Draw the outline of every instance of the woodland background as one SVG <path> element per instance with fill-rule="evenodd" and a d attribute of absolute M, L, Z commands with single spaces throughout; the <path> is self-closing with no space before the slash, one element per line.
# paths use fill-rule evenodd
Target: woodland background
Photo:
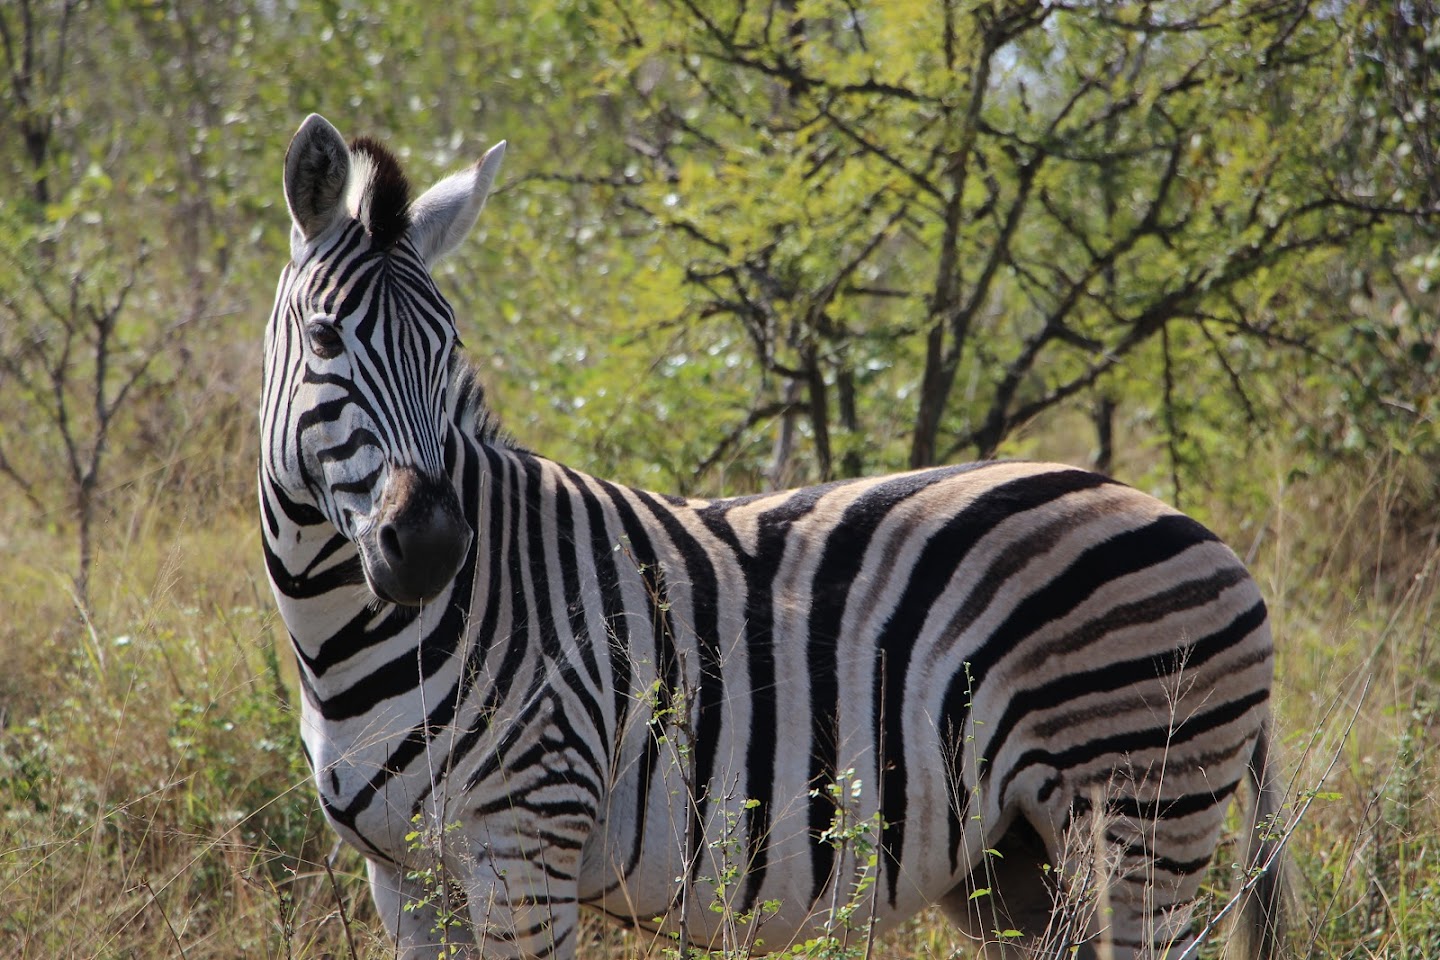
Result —
<path fill-rule="evenodd" d="M 1440 442 L 1440 32 L 1432 2 L 829 0 L 554 0 L 433 4 L 412 0 L 11 0 L 0 7 L 0 955 L 19 957 L 386 957 L 353 853 L 324 865 L 333 843 L 309 790 L 296 732 L 291 663 L 260 563 L 253 493 L 261 334 L 288 241 L 280 174 L 286 141 L 308 111 L 392 143 L 422 186 L 509 138 L 503 178 L 474 234 L 438 277 L 502 419 L 523 444 L 589 472 L 665 491 L 721 495 L 999 454 L 1094 465 L 1213 524 L 1254 568 L 1273 609 L 1280 652 L 1278 705 L 1290 760 L 1302 912 L 1294 943 L 1301 956 L 1431 958 L 1440 955 L 1440 661 L 1436 649 Z M 940 920 L 921 917 L 875 955 L 948 957 L 966 947 Z M 592 956 L 667 951 L 667 945 L 595 927 Z M 1234 880 L 1229 846 L 1215 867 L 1215 897 Z"/>

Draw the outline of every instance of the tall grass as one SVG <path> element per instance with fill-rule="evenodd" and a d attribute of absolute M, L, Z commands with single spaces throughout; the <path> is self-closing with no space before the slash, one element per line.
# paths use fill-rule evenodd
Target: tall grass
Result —
<path fill-rule="evenodd" d="M 1440 766 L 1435 759 L 1440 726 L 1440 533 L 1424 492 L 1433 489 L 1433 479 L 1412 472 L 1421 465 L 1400 459 L 1373 463 L 1339 481 L 1302 485 L 1277 498 L 1275 546 L 1258 568 L 1275 612 L 1283 723 L 1297 767 L 1296 790 L 1316 796 L 1291 846 L 1304 888 L 1304 922 L 1296 945 L 1302 956 L 1420 960 L 1440 956 Z M 1318 774 L 1335 761 L 1327 780 Z"/>
<path fill-rule="evenodd" d="M 392 954 L 371 909 L 358 856 L 336 846 L 319 813 L 303 762 L 288 642 L 268 596 L 249 496 L 230 489 L 196 512 L 177 515 L 165 496 L 141 485 L 118 499 L 92 579 L 93 610 L 80 616 L 65 585 L 70 541 L 63 522 L 36 522 L 20 502 L 0 501 L 5 565 L 0 597 L 0 956 L 22 958 L 384 957 Z M 1440 730 L 1440 593 L 1436 531 L 1419 523 L 1398 492 L 1415 488 L 1398 461 L 1343 476 L 1274 486 L 1271 514 L 1235 543 L 1249 557 L 1272 607 L 1279 650 L 1278 713 L 1291 771 L 1291 803 L 1310 802 L 1290 841 L 1301 889 L 1294 945 L 1301 957 L 1422 959 L 1440 956 L 1440 766 L 1434 761 Z M 871 956 L 946 957 L 965 954 L 972 946 L 936 915 L 921 915 L 875 945 Z M 589 924 L 581 956 L 666 955 L 671 942 Z M 1213 867 L 1210 903 L 1223 903 L 1237 882 L 1239 819 Z M 1221 512 L 1217 526 L 1245 529 Z M 1218 941 L 1200 955 L 1219 956 Z"/>

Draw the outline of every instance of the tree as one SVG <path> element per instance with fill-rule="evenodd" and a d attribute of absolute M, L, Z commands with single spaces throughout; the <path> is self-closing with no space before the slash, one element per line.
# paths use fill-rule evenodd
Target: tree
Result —
<path fill-rule="evenodd" d="M 1260 416 L 1244 356 L 1313 346 L 1327 319 L 1275 311 L 1289 282 L 1411 210 L 1358 191 L 1345 156 L 1357 130 L 1341 109 L 1350 34 L 1336 12 L 1304 2 L 1053 3 L 922 0 L 861 7 L 845 0 L 717 7 L 683 0 L 634 1 L 606 19 L 616 51 L 611 89 L 641 110 L 646 123 L 630 140 L 644 176 L 629 176 L 624 203 L 662 226 L 683 262 L 692 325 L 721 320 L 743 329 L 760 386 L 739 421 L 753 426 L 777 408 L 802 412 L 819 479 L 893 457 L 887 437 L 907 436 L 905 459 L 916 468 L 967 453 L 986 458 L 1033 418 L 1104 396 L 1156 407 L 1174 461 L 1182 455 L 1182 396 L 1203 385 L 1229 398 L 1237 411 Z"/>
<path fill-rule="evenodd" d="M 141 394 L 152 413 L 166 406 L 159 383 L 171 385 L 190 372 L 173 351 L 179 331 L 209 316 L 230 267 L 224 241 L 236 222 L 218 213 L 231 207 L 223 193 L 226 172 L 206 162 L 204 117 L 219 117 L 215 100 L 202 94 L 184 113 L 134 108 L 132 90 L 175 92 L 169 66 L 183 64 L 184 87 L 218 96 L 217 62 L 203 55 L 217 39 L 194 22 L 179 24 L 183 41 L 166 36 L 165 19 L 150 8 L 111 8 L 75 0 L 23 0 L 0 11 L 0 40 L 6 71 L 0 91 L 1 162 L 13 181 L 26 185 L 19 201 L 0 210 L 0 473 L 40 516 L 73 526 L 78 548 L 73 574 L 76 601 L 88 614 L 90 577 L 96 554 L 96 528 L 105 511 L 113 453 L 124 422 Z M 212 5 L 206 9 L 217 22 L 225 16 Z"/>

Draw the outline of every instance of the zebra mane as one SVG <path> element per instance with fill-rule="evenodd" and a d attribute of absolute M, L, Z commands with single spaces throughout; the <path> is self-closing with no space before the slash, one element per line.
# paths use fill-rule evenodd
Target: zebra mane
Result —
<path fill-rule="evenodd" d="M 351 142 L 352 172 L 347 191 L 347 206 L 353 216 L 360 221 L 379 249 L 389 249 L 404 235 L 410 226 L 410 183 L 402 170 L 397 157 L 385 146 L 373 138 L 362 136 Z"/>
<path fill-rule="evenodd" d="M 473 364 L 454 352 L 451 359 L 450 388 L 454 399 L 452 421 L 461 432 L 467 434 L 484 443 L 517 450 L 521 449 L 504 430 L 499 420 L 487 403 L 484 387 Z"/>

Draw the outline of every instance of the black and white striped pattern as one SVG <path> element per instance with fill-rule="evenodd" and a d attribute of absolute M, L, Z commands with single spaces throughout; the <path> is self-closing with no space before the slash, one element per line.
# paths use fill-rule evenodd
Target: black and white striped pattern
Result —
<path fill-rule="evenodd" d="M 446 929 L 448 942 L 478 943 L 486 956 L 573 957 L 581 905 L 644 928 L 681 929 L 698 944 L 748 936 L 774 951 L 818 932 L 858 941 L 834 912 L 854 900 L 851 924 L 889 926 L 934 902 L 977 937 L 1019 928 L 1032 948 L 1065 911 L 1052 911 L 1051 893 L 1103 867 L 1108 911 L 1095 911 L 1071 933 L 1083 955 L 1105 942 L 1117 957 L 1157 955 L 1195 935 L 1189 912 L 1233 794 L 1265 754 L 1273 658 L 1264 602 L 1239 560 L 1204 527 L 1147 496 L 1086 470 L 1036 463 L 981 463 L 718 501 L 672 499 L 593 478 L 508 444 L 491 428 L 472 375 L 453 359 L 454 322 L 425 268 L 467 230 L 495 171 L 460 174 L 406 207 L 416 215 L 387 238 L 366 216 L 390 201 L 370 143 L 346 150 L 327 123 L 312 117 L 292 143 L 286 185 L 297 236 L 268 330 L 260 487 L 267 565 L 301 667 L 304 739 L 328 819 L 366 857 L 380 914 L 408 957 L 440 956 L 436 891 L 413 874 L 438 860 L 463 890 L 470 924 Z M 369 565 L 419 512 L 458 537 L 458 572 L 420 575 L 414 603 L 384 603 Z M 344 367 L 327 355 L 336 344 L 309 329 L 315 316 L 339 327 Z M 414 553 L 389 554 L 402 584 Z M 447 513 L 434 486 L 456 493 L 455 516 Z"/>

